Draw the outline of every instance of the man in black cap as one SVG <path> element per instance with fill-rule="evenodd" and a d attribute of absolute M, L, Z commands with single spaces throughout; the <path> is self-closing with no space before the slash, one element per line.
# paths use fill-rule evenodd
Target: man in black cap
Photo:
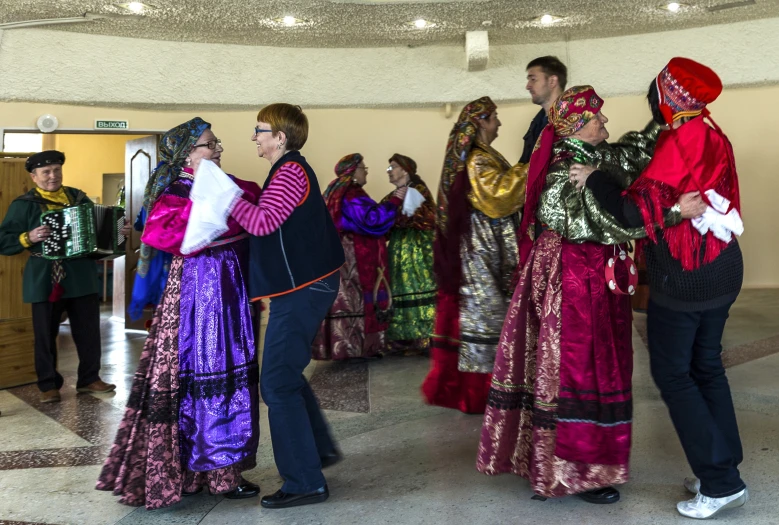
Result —
<path fill-rule="evenodd" d="M 530 94 L 533 103 L 542 107 L 531 123 L 527 133 L 523 138 L 524 145 L 522 155 L 519 162 L 524 163 L 529 163 L 533 149 L 544 128 L 548 123 L 548 110 L 554 102 L 564 92 L 567 81 L 567 67 L 555 56 L 543 56 L 533 60 L 526 66 L 527 78 L 526 88 Z"/>
<path fill-rule="evenodd" d="M 25 267 L 23 278 L 23 299 L 25 303 L 31 303 L 35 341 L 35 363 L 42 403 L 60 402 L 60 391 L 64 378 L 56 371 L 57 357 L 56 341 L 63 312 L 67 311 L 79 359 L 77 391 L 81 393 L 101 393 L 114 391 L 115 385 L 100 380 L 101 348 L 97 266 L 94 260 L 87 258 L 77 258 L 54 261 L 42 258 L 41 243 L 51 235 L 50 227 L 41 225 L 41 214 L 45 211 L 90 202 L 83 191 L 62 185 L 62 166 L 66 160 L 64 154 L 53 149 L 29 156 L 25 166 L 35 184 L 34 188 L 11 203 L 0 227 L 0 255 L 15 255 L 27 248 L 31 255 Z M 129 233 L 129 226 L 125 225 L 125 233 Z"/>

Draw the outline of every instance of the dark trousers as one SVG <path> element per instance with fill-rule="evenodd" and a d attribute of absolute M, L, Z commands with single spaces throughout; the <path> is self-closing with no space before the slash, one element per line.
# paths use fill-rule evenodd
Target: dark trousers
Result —
<path fill-rule="evenodd" d="M 80 297 L 64 299 L 54 302 L 42 302 L 32 303 L 32 313 L 34 336 L 35 365 L 38 378 L 38 387 L 42 392 L 62 388 L 63 378 L 57 370 L 57 340 L 62 314 L 66 311 L 70 321 L 72 335 L 79 359 L 77 389 L 86 386 L 100 379 L 99 374 L 101 363 L 101 346 L 99 300 L 97 293 Z"/>
<path fill-rule="evenodd" d="M 339 286 L 340 272 L 297 291 L 272 298 L 265 340 L 260 383 L 262 397 L 268 408 L 271 437 L 275 461 L 280 474 L 285 481 L 282 490 L 289 493 L 307 493 L 325 486 L 325 479 L 321 471 L 320 457 L 333 451 L 335 446 L 314 394 L 303 375 L 303 371 L 311 360 L 311 349 L 314 338 L 328 310 L 336 298 Z"/>
<path fill-rule="evenodd" d="M 713 309 L 695 312 L 681 312 L 659 306 L 650 299 L 647 319 L 651 372 L 665 402 L 691 468 L 701 482 L 700 494 L 711 497 L 725 497 L 736 493 L 745 488 L 737 467 L 744 458 L 731 394 L 721 357 L 722 349 L 721 340 L 731 304 Z"/>

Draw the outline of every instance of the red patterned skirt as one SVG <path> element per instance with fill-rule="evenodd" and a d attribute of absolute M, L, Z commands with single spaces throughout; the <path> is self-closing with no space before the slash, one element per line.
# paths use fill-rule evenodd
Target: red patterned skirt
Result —
<path fill-rule="evenodd" d="M 591 243 L 570 243 L 554 232 L 546 230 L 536 242 L 522 271 L 502 332 L 484 420 L 476 468 L 489 475 L 510 472 L 528 479 L 534 492 L 545 497 L 558 497 L 627 482 L 632 418 L 632 327 L 629 297 L 612 294 L 605 284 L 604 266 L 614 247 Z"/>

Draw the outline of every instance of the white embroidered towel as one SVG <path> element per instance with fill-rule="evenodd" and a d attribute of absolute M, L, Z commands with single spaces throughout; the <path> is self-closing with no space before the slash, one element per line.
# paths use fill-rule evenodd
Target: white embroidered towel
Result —
<path fill-rule="evenodd" d="M 234 204 L 243 192 L 233 180 L 212 161 L 204 159 L 199 164 L 189 198 L 192 202 L 190 214 L 181 248 L 182 254 L 190 254 L 204 248 L 228 230 L 227 221 Z"/>
<path fill-rule="evenodd" d="M 709 190 L 705 192 L 711 204 L 706 210 L 703 215 L 692 220 L 693 226 L 704 236 L 709 230 L 716 237 L 724 242 L 730 242 L 733 234 L 742 235 L 744 230 L 743 222 L 737 210 L 733 208 L 729 213 L 727 210 L 730 204 L 729 200 L 719 194 L 714 190 Z"/>
<path fill-rule="evenodd" d="M 403 214 L 409 217 L 412 217 L 418 208 L 424 203 L 425 199 L 423 195 L 419 191 L 412 187 L 408 187 L 403 203 L 402 210 Z"/>

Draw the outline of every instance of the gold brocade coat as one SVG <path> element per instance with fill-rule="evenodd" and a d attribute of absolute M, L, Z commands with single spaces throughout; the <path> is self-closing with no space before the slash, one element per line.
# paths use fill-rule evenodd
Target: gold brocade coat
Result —
<path fill-rule="evenodd" d="M 519 211 L 524 205 L 527 180 L 527 164 L 511 166 L 499 152 L 477 139 L 467 159 L 467 170 L 472 189 L 468 196 L 471 206 L 469 236 L 461 245 L 462 281 L 460 288 L 459 326 L 460 334 L 458 368 L 460 372 L 491 373 L 503 323 L 513 291 L 511 280 L 518 262 L 517 229 L 519 222 Z"/>
<path fill-rule="evenodd" d="M 554 146 L 551 163 L 536 215 L 540 222 L 570 241 L 579 242 L 589 241 L 604 244 L 617 244 L 646 236 L 644 228 L 625 228 L 610 214 L 603 209 L 588 188 L 580 192 L 569 179 L 569 169 L 572 164 L 577 163 L 593 166 L 609 174 L 625 190 L 635 181 L 651 159 L 661 127 L 651 122 L 644 130 L 628 133 L 615 143 L 602 143 L 595 147 L 580 140 L 568 138 L 558 141 Z M 666 222 L 679 222 L 678 212 L 668 212 Z"/>
<path fill-rule="evenodd" d="M 471 187 L 468 197 L 472 206 L 492 219 L 506 217 L 518 212 L 524 205 L 528 173 L 527 164 L 518 164 L 513 166 L 497 151 L 489 145 L 477 139 L 468 157 L 467 164 L 467 169 Z"/>

